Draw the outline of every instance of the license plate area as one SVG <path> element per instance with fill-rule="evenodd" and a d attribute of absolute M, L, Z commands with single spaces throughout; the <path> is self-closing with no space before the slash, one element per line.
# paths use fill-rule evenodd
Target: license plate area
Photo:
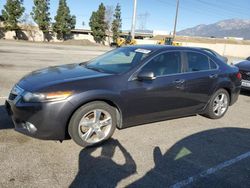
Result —
<path fill-rule="evenodd" d="M 246 80 L 242 80 L 242 85 L 243 87 L 247 87 L 250 88 L 250 81 Z"/>

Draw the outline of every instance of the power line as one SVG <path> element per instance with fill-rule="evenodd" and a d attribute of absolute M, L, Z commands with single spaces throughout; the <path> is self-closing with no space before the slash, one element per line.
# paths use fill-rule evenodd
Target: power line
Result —
<path fill-rule="evenodd" d="M 193 9 L 193 11 L 199 12 L 203 14 L 207 14 L 207 13 L 214 17 L 217 16 L 229 17 L 227 16 L 235 17 L 237 15 L 241 17 L 242 15 L 243 14 L 239 14 L 235 12 L 233 13 L 230 11 L 225 10 L 225 8 L 220 7 L 220 8 L 210 4 L 211 5 L 207 5 L 210 3 L 205 3 L 207 2 L 203 3 L 202 4 L 206 6 L 206 8 L 204 9 L 199 8 L 199 9 L 192 7 L 188 7 L 189 9 Z M 201 4 L 201 2 L 198 0 L 193 0 L 196 2 Z M 184 9 L 186 8 L 184 7 L 183 7 Z"/>
<path fill-rule="evenodd" d="M 207 14 L 205 15 L 209 15 L 215 17 L 227 17 L 229 16 L 234 17 L 238 14 L 239 17 L 242 17 L 242 14 L 234 13 L 234 14 L 231 12 L 223 12 L 219 11 L 219 12 L 216 10 L 210 8 L 212 7 L 207 7 L 206 10 L 198 9 L 194 7 L 187 6 L 183 5 L 187 2 L 186 1 L 182 1 L 184 2 L 180 4 L 180 7 L 182 11 L 189 12 L 189 14 L 191 9 L 192 13 L 196 13 L 200 15 Z M 158 2 L 163 3 L 170 6 L 174 6 L 175 8 L 175 5 L 171 4 L 174 2 L 170 0 L 171 1 L 161 0 L 157 0 Z M 198 2 L 197 0 L 194 2 Z"/>
<path fill-rule="evenodd" d="M 190 4 L 186 5 L 187 1 L 183 1 L 185 0 L 181 1 L 180 5 L 179 5 L 181 12 L 187 12 L 193 14 L 191 13 L 202 15 L 208 15 L 216 19 L 234 18 L 235 18 L 237 14 L 235 13 L 215 10 L 217 9 L 224 8 L 219 6 L 215 9 L 213 4 L 213 6 L 210 4 L 209 6 L 205 4 L 205 9 L 206 10 L 197 8 L 197 3 L 201 3 L 197 1 L 199 0 L 193 0 L 194 2 L 192 3 L 196 3 L 196 6 L 190 6 Z M 176 4 L 174 4 L 173 0 L 157 0 L 157 2 L 167 5 L 167 6 L 176 7 Z M 240 18 L 241 16 L 242 18 L 242 14 L 238 14 Z M 175 28 L 174 30 L 176 30 L 176 29 L 177 26 L 173 27 Z M 187 2 L 190 3 L 190 2 L 191 1 Z"/>
<path fill-rule="evenodd" d="M 236 9 L 240 10 L 244 12 L 248 12 L 250 8 L 250 3 L 249 5 L 248 3 L 249 7 L 241 6 L 237 3 L 229 2 L 227 0 L 227 2 L 220 0 L 221 1 L 217 1 L 216 4 L 215 3 L 211 3 L 210 1 L 210 4 L 216 5 L 220 4 L 221 5 L 224 7 L 228 7 L 233 10 L 235 9 L 236 11 Z"/>
<path fill-rule="evenodd" d="M 229 10 L 229 8 L 226 9 L 225 5 L 219 5 L 214 3 L 208 2 L 201 0 L 195 0 L 198 2 L 211 8 L 216 9 L 217 9 L 224 12 L 228 14 L 229 13 L 231 14 L 233 10 L 234 12 L 234 14 L 241 15 L 242 17 L 242 13 L 239 14 L 239 13 L 234 11 L 237 9 L 234 9 L 234 10 L 230 8 L 232 10 Z M 233 8 L 238 8 L 236 7 L 235 7 Z"/>

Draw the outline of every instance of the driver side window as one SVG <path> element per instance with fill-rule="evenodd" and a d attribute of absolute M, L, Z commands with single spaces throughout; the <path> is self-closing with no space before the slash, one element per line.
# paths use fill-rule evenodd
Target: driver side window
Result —
<path fill-rule="evenodd" d="M 155 57 L 142 68 L 142 71 L 151 72 L 153 72 L 155 77 L 159 76 L 162 76 L 174 74 L 181 73 L 182 67 L 181 60 L 181 56 L 180 52 L 166 52 Z"/>

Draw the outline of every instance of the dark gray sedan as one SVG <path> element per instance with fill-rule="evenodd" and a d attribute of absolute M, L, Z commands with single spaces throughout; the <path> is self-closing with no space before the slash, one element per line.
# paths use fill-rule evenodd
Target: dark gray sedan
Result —
<path fill-rule="evenodd" d="M 228 65 L 220 58 L 204 50 L 195 48 L 163 46 L 157 45 L 144 45 L 140 46 L 130 46 L 116 49 L 88 62 L 51 67 L 33 72 L 21 79 L 13 88 L 6 103 L 6 108 L 14 123 L 17 131 L 33 137 L 42 139 L 61 140 L 71 138 L 78 144 L 82 146 L 90 146 L 106 140 L 111 137 L 116 128 L 121 129 L 141 124 L 197 114 L 202 114 L 210 118 L 215 119 L 223 117 L 230 106 L 237 101 L 241 85 L 241 75 L 238 68 Z"/>

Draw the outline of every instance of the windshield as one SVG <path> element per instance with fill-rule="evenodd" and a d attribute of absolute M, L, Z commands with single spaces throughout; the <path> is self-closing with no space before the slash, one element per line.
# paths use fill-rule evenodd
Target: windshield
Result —
<path fill-rule="evenodd" d="M 148 56 L 148 54 L 152 51 L 145 49 L 139 48 L 135 48 L 125 47 L 123 48 L 119 48 L 115 50 L 109 52 L 91 61 L 84 66 L 87 68 L 92 69 L 100 72 L 115 73 L 117 74 L 125 72 L 129 70 L 134 67 L 146 57 Z"/>

